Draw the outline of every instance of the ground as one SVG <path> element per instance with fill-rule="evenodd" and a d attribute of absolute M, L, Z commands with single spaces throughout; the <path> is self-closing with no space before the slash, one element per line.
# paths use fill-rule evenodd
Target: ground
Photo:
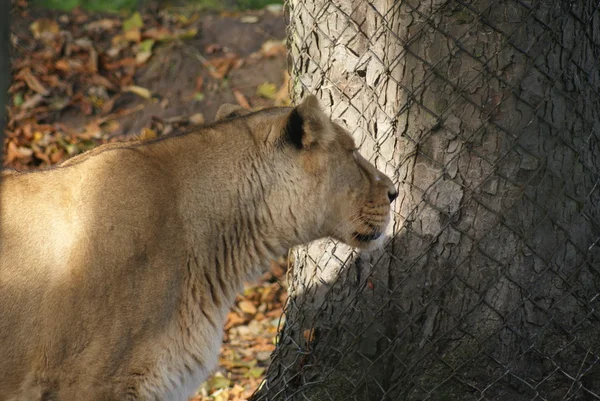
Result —
<path fill-rule="evenodd" d="M 9 119 L 5 133 L 5 166 L 20 169 L 30 169 L 50 166 L 102 143 L 128 140 L 133 137 L 152 138 L 212 121 L 219 106 L 226 102 L 252 108 L 288 104 L 284 21 L 281 6 L 273 6 L 260 10 L 240 12 L 222 11 L 200 11 L 190 8 L 147 9 L 125 14 L 102 14 L 78 9 L 68 12 L 36 8 L 21 0 L 17 4 L 12 30 L 13 58 L 13 80 L 10 90 Z M 243 400 L 248 398 L 260 383 L 274 348 L 282 307 L 287 295 L 285 285 L 285 260 L 272 263 L 272 270 L 257 283 L 247 285 L 245 293 L 239 296 L 226 325 L 219 369 L 200 389 L 194 400 Z"/>

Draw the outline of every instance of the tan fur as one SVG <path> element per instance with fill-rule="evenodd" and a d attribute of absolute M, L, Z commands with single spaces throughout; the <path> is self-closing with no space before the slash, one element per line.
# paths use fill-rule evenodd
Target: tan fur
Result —
<path fill-rule="evenodd" d="M 221 121 L 192 133 L 155 140 L 105 145 L 48 170 L 27 173 L 3 172 L 0 191 L 0 400 L 18 401 L 125 400 L 186 400 L 216 365 L 225 317 L 244 281 L 257 276 L 283 250 L 329 235 L 356 247 L 369 248 L 380 242 L 373 235 L 383 231 L 389 220 L 389 193 L 395 193 L 391 181 L 356 153 L 351 136 L 324 116 L 312 95 L 297 108 L 277 108 L 251 113 L 227 106 L 219 112 Z"/>

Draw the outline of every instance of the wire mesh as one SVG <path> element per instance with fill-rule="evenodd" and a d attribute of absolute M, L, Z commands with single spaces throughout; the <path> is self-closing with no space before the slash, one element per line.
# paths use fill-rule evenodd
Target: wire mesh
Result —
<path fill-rule="evenodd" d="M 349 129 L 367 158 L 396 181 L 402 195 L 396 200 L 390 238 L 382 251 L 363 255 L 331 241 L 317 243 L 293 252 L 289 301 L 267 378 L 253 399 L 265 400 L 600 400 L 600 121 L 600 1 L 499 0 L 464 1 L 452 0 L 287 0 L 289 64 L 294 100 L 315 92 L 330 115 Z"/>

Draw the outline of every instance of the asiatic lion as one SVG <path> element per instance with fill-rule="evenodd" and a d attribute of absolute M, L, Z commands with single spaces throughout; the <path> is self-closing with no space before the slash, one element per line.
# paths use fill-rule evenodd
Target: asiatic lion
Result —
<path fill-rule="evenodd" d="M 390 202 L 398 195 L 390 179 L 361 157 L 351 136 L 322 112 L 315 97 L 311 95 L 295 108 L 275 108 L 249 113 L 230 105 L 222 106 L 216 122 L 191 133 L 152 140 L 105 145 L 46 170 L 31 172 L 4 172 L 0 186 L 0 400 L 18 401 L 119 400 L 186 400 L 216 365 L 226 315 L 246 279 L 253 277 L 288 248 L 329 236 L 361 249 L 376 246 L 390 218 Z"/>

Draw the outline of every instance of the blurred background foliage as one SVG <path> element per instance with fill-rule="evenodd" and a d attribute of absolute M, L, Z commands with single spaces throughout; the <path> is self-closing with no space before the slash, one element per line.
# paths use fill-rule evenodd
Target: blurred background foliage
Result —
<path fill-rule="evenodd" d="M 270 4 L 282 4 L 284 0 L 34 0 L 33 4 L 39 6 L 67 11 L 71 10 L 77 7 L 92 11 L 109 12 L 128 12 L 140 7 L 153 3 L 163 6 L 181 6 L 185 5 L 197 8 L 221 10 L 239 10 L 260 9 Z"/>

